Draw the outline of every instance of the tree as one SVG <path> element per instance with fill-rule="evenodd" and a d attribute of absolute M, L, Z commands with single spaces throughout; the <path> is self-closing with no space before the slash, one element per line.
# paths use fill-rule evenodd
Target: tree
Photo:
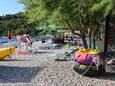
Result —
<path fill-rule="evenodd" d="M 73 1 L 61 0 L 44 0 L 46 1 L 42 0 L 30 0 L 31 2 L 31 4 L 27 4 L 30 2 L 26 0 L 21 0 L 21 4 L 22 2 L 26 7 L 26 11 L 27 11 L 26 13 L 29 17 L 30 18 L 30 22 L 39 22 L 48 23 L 46 22 L 50 23 L 54 22 L 59 24 L 60 20 L 62 22 L 60 23 L 64 22 L 63 24 L 65 24 L 66 21 L 66 25 L 68 24 L 72 31 L 73 32 L 74 32 L 74 28 L 79 27 L 77 28 L 81 27 L 84 28 L 81 32 L 82 35 L 79 34 L 83 39 L 85 47 L 87 47 L 86 40 L 85 42 L 85 37 L 86 33 L 85 33 L 83 33 L 87 31 L 86 30 L 86 22 L 87 24 L 86 20 L 88 20 L 88 16 L 87 19 L 85 19 L 87 15 L 81 15 L 83 12 L 87 12 L 85 11 L 84 11 L 84 7 L 83 6 L 77 6 L 78 4 L 81 3 L 83 2 L 80 2 L 78 3 L 78 1 L 72 0 Z M 83 8 L 83 11 L 81 13 L 80 9 L 82 8 Z M 34 15 L 31 15 L 31 13 L 33 13 L 34 11 Z M 80 7 L 81 7 L 81 8 L 77 10 L 76 9 L 78 8 Z M 78 22 L 80 24 L 78 24 L 74 22 Z M 82 27 L 82 25 L 80 26 L 81 22 L 83 25 Z M 73 6 L 74 4 L 74 8 Z M 78 7 L 76 8 L 76 6 Z M 85 31 L 83 32 L 83 30 Z"/>
<path fill-rule="evenodd" d="M 61 25 L 61 24 L 67 26 L 68 24 L 68 29 L 75 34 L 80 36 L 82 38 L 84 45 L 85 48 L 89 48 L 88 47 L 86 40 L 86 37 L 89 37 L 89 47 L 91 47 L 91 40 L 93 36 L 95 42 L 95 35 L 96 37 L 97 32 L 99 32 L 99 26 L 103 24 L 104 19 L 103 12 L 102 8 L 106 9 L 109 9 L 110 4 L 111 4 L 113 8 L 113 6 L 112 2 L 115 0 L 106 1 L 108 0 L 94 0 L 96 1 L 90 0 L 18 0 L 25 5 L 26 9 L 26 14 L 29 18 L 30 20 L 28 21 L 32 22 L 36 22 L 38 23 L 42 22 L 44 24 L 55 23 Z M 104 3 L 104 6 L 101 6 L 101 8 L 97 9 L 95 8 L 100 6 L 97 6 L 101 3 Z M 80 35 L 79 33 L 75 33 L 75 30 L 79 30 L 80 31 Z M 107 4 L 108 8 L 104 7 Z M 109 11 L 105 12 L 106 13 L 110 12 Z M 108 5 L 107 3 L 108 1 L 109 3 Z M 94 33 L 94 37 L 93 35 Z M 95 43 L 94 41 L 94 45 Z M 33 13 L 35 14 L 32 14 Z"/>

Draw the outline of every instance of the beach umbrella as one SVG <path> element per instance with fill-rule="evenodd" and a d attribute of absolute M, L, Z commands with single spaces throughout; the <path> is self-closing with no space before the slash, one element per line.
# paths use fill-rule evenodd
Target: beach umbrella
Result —
<path fill-rule="evenodd" d="M 60 29 L 66 28 L 65 27 L 64 25 L 60 25 L 50 24 L 48 26 L 51 30 Z"/>
<path fill-rule="evenodd" d="M 61 29 L 65 27 L 66 26 L 60 25 L 50 24 L 48 25 L 38 25 L 36 28 L 36 30 L 40 31 L 47 30 L 52 30 Z"/>

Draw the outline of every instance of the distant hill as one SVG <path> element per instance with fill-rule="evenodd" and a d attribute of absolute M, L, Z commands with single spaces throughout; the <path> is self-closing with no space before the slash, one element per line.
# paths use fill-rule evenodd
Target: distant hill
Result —
<path fill-rule="evenodd" d="M 28 18 L 24 15 L 25 14 L 21 12 L 19 13 L 10 15 L 0 16 L 0 36 L 6 36 L 8 32 L 9 31 L 13 33 L 15 35 L 25 34 L 36 35 L 37 33 L 37 32 L 34 27 L 36 25 L 32 24 L 29 24 L 28 22 Z"/>

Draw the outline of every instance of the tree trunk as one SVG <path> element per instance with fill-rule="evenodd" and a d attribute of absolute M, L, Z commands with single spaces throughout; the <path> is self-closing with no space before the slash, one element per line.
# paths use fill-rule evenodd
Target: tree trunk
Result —
<path fill-rule="evenodd" d="M 95 35 L 93 38 L 93 49 L 96 49 L 96 41 L 95 43 L 96 39 L 95 41 Z"/>
<path fill-rule="evenodd" d="M 83 44 L 85 49 L 89 48 L 88 47 L 87 42 L 85 38 L 86 37 L 82 37 Z"/>
<path fill-rule="evenodd" d="M 105 35 L 104 48 L 104 54 L 106 55 L 108 48 L 108 33 L 109 35 L 108 31 L 109 27 L 109 23 L 111 15 L 112 14 L 110 14 L 106 16 L 105 27 Z"/>
<path fill-rule="evenodd" d="M 93 41 L 93 48 L 96 49 L 96 42 L 95 44 L 96 40 L 96 36 L 99 30 L 99 23 L 97 22 L 96 26 L 96 30 L 94 34 Z"/>
<path fill-rule="evenodd" d="M 84 48 L 88 48 L 87 42 L 85 38 L 85 35 L 84 34 L 82 35 L 78 33 L 75 33 L 75 29 L 73 28 L 69 22 L 69 21 L 66 20 L 66 22 L 70 28 L 72 33 L 79 36 L 82 40 L 84 47 Z"/>
<path fill-rule="evenodd" d="M 89 36 L 88 34 L 89 38 L 88 36 L 89 42 L 89 48 L 93 47 L 92 46 L 91 41 L 92 43 L 92 36 L 91 38 L 92 31 L 90 27 Z"/>
<path fill-rule="evenodd" d="M 74 34 L 79 36 L 82 40 L 84 47 L 85 48 L 87 49 L 88 47 L 87 42 L 84 35 L 83 37 L 82 35 L 78 33 L 74 33 Z"/>

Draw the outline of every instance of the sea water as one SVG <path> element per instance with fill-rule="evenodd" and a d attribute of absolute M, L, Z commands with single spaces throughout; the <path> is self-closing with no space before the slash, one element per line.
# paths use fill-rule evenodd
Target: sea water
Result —
<path fill-rule="evenodd" d="M 6 37 L 1 37 L 0 40 L 0 48 L 13 47 L 17 47 L 19 43 L 19 40 L 17 38 L 9 39 Z"/>

